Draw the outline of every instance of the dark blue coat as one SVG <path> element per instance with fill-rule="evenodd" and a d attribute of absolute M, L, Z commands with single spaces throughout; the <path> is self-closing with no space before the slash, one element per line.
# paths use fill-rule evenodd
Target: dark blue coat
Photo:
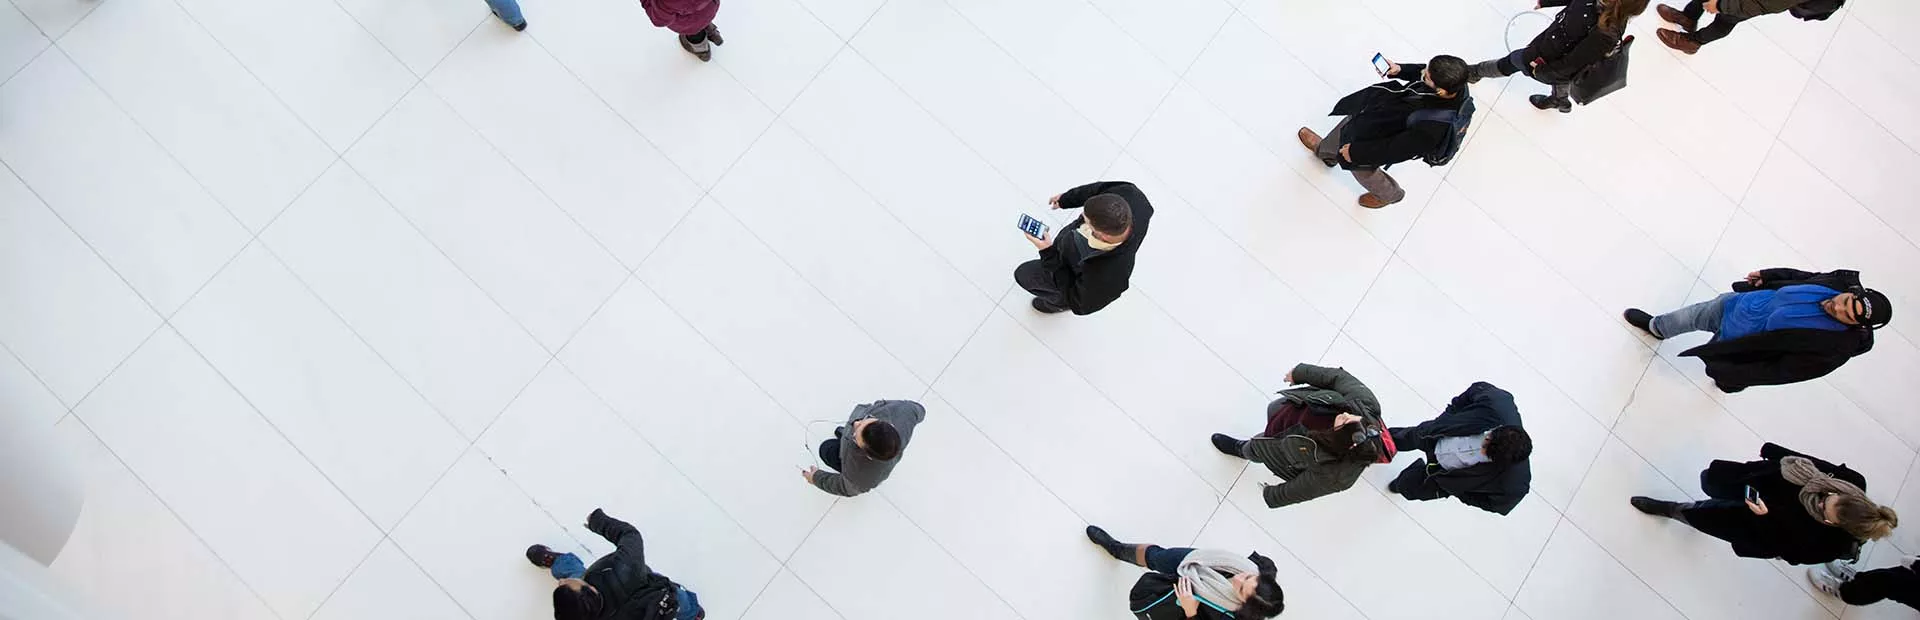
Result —
<path fill-rule="evenodd" d="M 1443 470 L 1429 458 L 1412 464 L 1398 476 L 1394 485 L 1397 491 L 1409 500 L 1428 500 L 1452 496 L 1469 505 L 1503 515 L 1509 514 L 1530 490 L 1531 473 L 1529 463 L 1525 460 L 1509 465 L 1489 462 L 1455 471 Z M 1439 417 L 1414 427 L 1390 430 L 1395 442 L 1402 450 L 1419 449 L 1431 455 L 1441 438 L 1477 435 L 1502 426 L 1524 427 L 1512 394 L 1489 383 L 1477 381 L 1452 401 Z"/>

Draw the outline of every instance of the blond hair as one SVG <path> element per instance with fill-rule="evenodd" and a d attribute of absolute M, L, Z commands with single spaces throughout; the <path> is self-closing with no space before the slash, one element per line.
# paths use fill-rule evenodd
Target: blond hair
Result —
<path fill-rule="evenodd" d="M 1863 497 L 1841 494 L 1833 496 L 1832 501 L 1836 502 L 1835 511 L 1838 517 L 1836 525 L 1858 538 L 1864 540 L 1877 540 L 1889 536 L 1899 523 L 1897 512 L 1890 507 L 1879 505 L 1872 501 Z"/>

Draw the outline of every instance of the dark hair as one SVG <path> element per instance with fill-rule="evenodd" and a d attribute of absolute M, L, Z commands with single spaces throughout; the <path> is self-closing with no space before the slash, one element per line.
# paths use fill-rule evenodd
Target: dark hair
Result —
<path fill-rule="evenodd" d="M 1599 29 L 1614 36 L 1620 36 L 1624 34 L 1627 22 L 1633 17 L 1642 14 L 1649 4 L 1649 0 L 1607 0 L 1602 8 L 1597 23 Z"/>
<path fill-rule="evenodd" d="M 1522 428 L 1514 426 L 1500 426 L 1490 432 L 1486 447 L 1487 454 L 1495 463 L 1508 464 L 1516 463 L 1528 459 L 1533 448 L 1530 436 Z"/>
<path fill-rule="evenodd" d="M 1272 560 L 1254 551 L 1248 557 L 1259 569 L 1257 584 L 1252 595 L 1244 600 L 1234 615 L 1235 620 L 1262 620 L 1280 615 L 1284 610 L 1284 592 L 1277 582 L 1277 568 Z"/>
<path fill-rule="evenodd" d="M 597 592 L 589 587 L 573 588 L 563 584 L 554 589 L 552 599 L 555 620 L 588 620 L 600 611 L 604 603 Z"/>
<path fill-rule="evenodd" d="M 1099 194 L 1088 199 L 1083 206 L 1083 214 L 1088 223 L 1096 230 L 1107 235 L 1119 235 L 1127 233 L 1130 229 L 1132 221 L 1132 211 L 1129 204 L 1120 196 L 1113 194 Z"/>
<path fill-rule="evenodd" d="M 878 460 L 884 461 L 896 458 L 901 450 L 901 438 L 897 429 L 886 421 L 876 419 L 873 423 L 866 425 L 862 430 L 860 435 L 866 454 Z"/>
<path fill-rule="evenodd" d="M 1462 59 L 1455 56 L 1442 54 L 1434 57 L 1429 62 L 1427 69 L 1428 75 L 1431 79 L 1435 88 L 1445 91 L 1450 94 L 1457 95 L 1462 93 L 1466 87 L 1469 74 L 1469 65 Z"/>
<path fill-rule="evenodd" d="M 1357 422 L 1350 422 L 1344 425 L 1326 430 L 1307 431 L 1306 436 L 1323 449 L 1342 461 L 1371 462 L 1378 460 L 1380 453 L 1379 449 L 1374 441 L 1354 442 L 1354 435 L 1363 431 L 1364 426 Z"/>

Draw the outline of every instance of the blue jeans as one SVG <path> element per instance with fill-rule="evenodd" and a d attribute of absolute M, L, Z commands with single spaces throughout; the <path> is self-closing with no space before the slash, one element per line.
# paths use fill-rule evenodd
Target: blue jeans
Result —
<path fill-rule="evenodd" d="M 517 26 L 526 23 L 516 0 L 486 0 L 492 11 L 498 15 L 503 21 L 512 26 Z"/>
<path fill-rule="evenodd" d="M 1653 317 L 1650 328 L 1654 335 L 1661 338 L 1667 338 L 1694 331 L 1709 331 L 1717 334 L 1721 326 L 1725 304 L 1738 294 L 1729 292 L 1707 301 L 1687 306 Z"/>
<path fill-rule="evenodd" d="M 564 553 L 557 556 L 549 571 L 555 579 L 579 579 L 584 576 L 586 567 L 580 558 L 572 553 Z M 679 610 L 676 620 L 699 620 L 705 616 L 696 593 L 675 584 Z"/>

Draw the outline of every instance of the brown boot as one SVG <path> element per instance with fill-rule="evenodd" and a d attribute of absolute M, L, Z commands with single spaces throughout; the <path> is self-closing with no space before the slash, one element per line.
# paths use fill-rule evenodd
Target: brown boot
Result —
<path fill-rule="evenodd" d="M 1694 32 L 1697 28 L 1697 21 L 1693 18 L 1689 17 L 1681 10 L 1663 4 L 1657 6 L 1656 10 L 1659 16 L 1663 20 L 1681 27 L 1685 32 Z"/>
<path fill-rule="evenodd" d="M 1308 128 L 1302 127 L 1297 132 L 1297 137 L 1301 144 L 1309 151 L 1317 151 L 1322 139 L 1317 133 Z"/>
<path fill-rule="evenodd" d="M 1688 35 L 1673 30 L 1661 29 L 1657 31 L 1657 37 L 1665 46 L 1688 55 L 1696 54 L 1702 45 Z"/>
<path fill-rule="evenodd" d="M 1371 209 L 1379 209 L 1391 204 L 1375 194 L 1369 192 L 1360 196 L 1357 203 L 1364 208 Z"/>

